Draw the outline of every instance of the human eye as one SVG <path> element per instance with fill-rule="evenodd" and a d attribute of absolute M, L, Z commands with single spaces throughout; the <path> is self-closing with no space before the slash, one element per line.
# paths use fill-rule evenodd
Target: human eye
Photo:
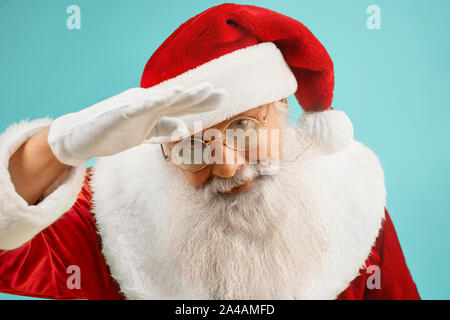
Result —
<path fill-rule="evenodd" d="M 245 129 L 247 125 L 248 121 L 247 119 L 238 119 L 232 123 L 231 128 L 234 129 Z"/>

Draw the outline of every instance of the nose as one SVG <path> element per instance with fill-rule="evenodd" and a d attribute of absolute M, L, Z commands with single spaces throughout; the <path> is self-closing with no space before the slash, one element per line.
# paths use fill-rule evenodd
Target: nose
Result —
<path fill-rule="evenodd" d="M 230 178 L 235 175 L 237 170 L 241 168 L 245 165 L 245 155 L 238 151 L 233 150 L 229 148 L 222 144 L 216 144 L 214 149 L 215 153 L 214 158 L 214 162 L 212 166 L 212 174 L 221 178 Z"/>

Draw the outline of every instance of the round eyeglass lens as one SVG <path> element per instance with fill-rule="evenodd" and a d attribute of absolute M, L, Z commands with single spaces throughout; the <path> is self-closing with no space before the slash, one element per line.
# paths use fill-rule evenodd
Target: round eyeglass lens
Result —
<path fill-rule="evenodd" d="M 225 130 L 225 142 L 228 147 L 234 150 L 240 151 L 244 151 L 252 149 L 258 146 L 258 132 L 260 128 L 259 123 L 255 119 L 251 118 L 237 118 L 237 119 L 229 123 Z"/>
<path fill-rule="evenodd" d="M 185 139 L 175 145 L 171 153 L 171 158 L 174 163 L 180 168 L 187 171 L 194 171 L 199 170 L 205 167 L 210 161 L 211 154 L 209 148 L 202 140 L 193 138 L 188 138 L 190 139 Z"/>

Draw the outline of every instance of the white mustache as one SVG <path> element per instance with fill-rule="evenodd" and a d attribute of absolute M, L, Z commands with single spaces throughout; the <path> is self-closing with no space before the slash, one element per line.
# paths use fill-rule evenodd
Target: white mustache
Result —
<path fill-rule="evenodd" d="M 233 188 L 243 185 L 263 175 L 264 170 L 267 170 L 267 164 L 261 163 L 247 165 L 238 170 L 233 177 L 227 178 L 221 178 L 216 176 L 211 179 L 204 187 L 205 191 L 209 194 L 225 193 L 229 193 Z"/>

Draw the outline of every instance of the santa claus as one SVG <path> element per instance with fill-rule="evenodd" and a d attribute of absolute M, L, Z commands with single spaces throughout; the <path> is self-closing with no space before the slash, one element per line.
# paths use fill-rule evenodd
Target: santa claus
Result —
<path fill-rule="evenodd" d="M 383 172 L 376 155 L 353 137 L 353 127 L 345 113 L 331 108 L 334 81 L 333 64 L 326 50 L 308 29 L 298 21 L 267 9 L 248 5 L 225 4 L 208 9 L 183 23 L 155 52 L 146 65 L 139 88 L 133 88 L 78 112 L 55 119 L 40 119 L 12 125 L 0 137 L 0 292 L 48 298 L 118 299 L 414 299 L 419 296 L 406 264 L 392 223 L 385 208 L 385 190 Z M 287 118 L 288 104 L 286 98 L 293 93 L 304 110 L 296 126 L 291 126 Z M 86 169 L 85 163 L 96 156 L 97 160 L 93 167 Z M 69 285 L 75 269 L 78 285 Z"/>

